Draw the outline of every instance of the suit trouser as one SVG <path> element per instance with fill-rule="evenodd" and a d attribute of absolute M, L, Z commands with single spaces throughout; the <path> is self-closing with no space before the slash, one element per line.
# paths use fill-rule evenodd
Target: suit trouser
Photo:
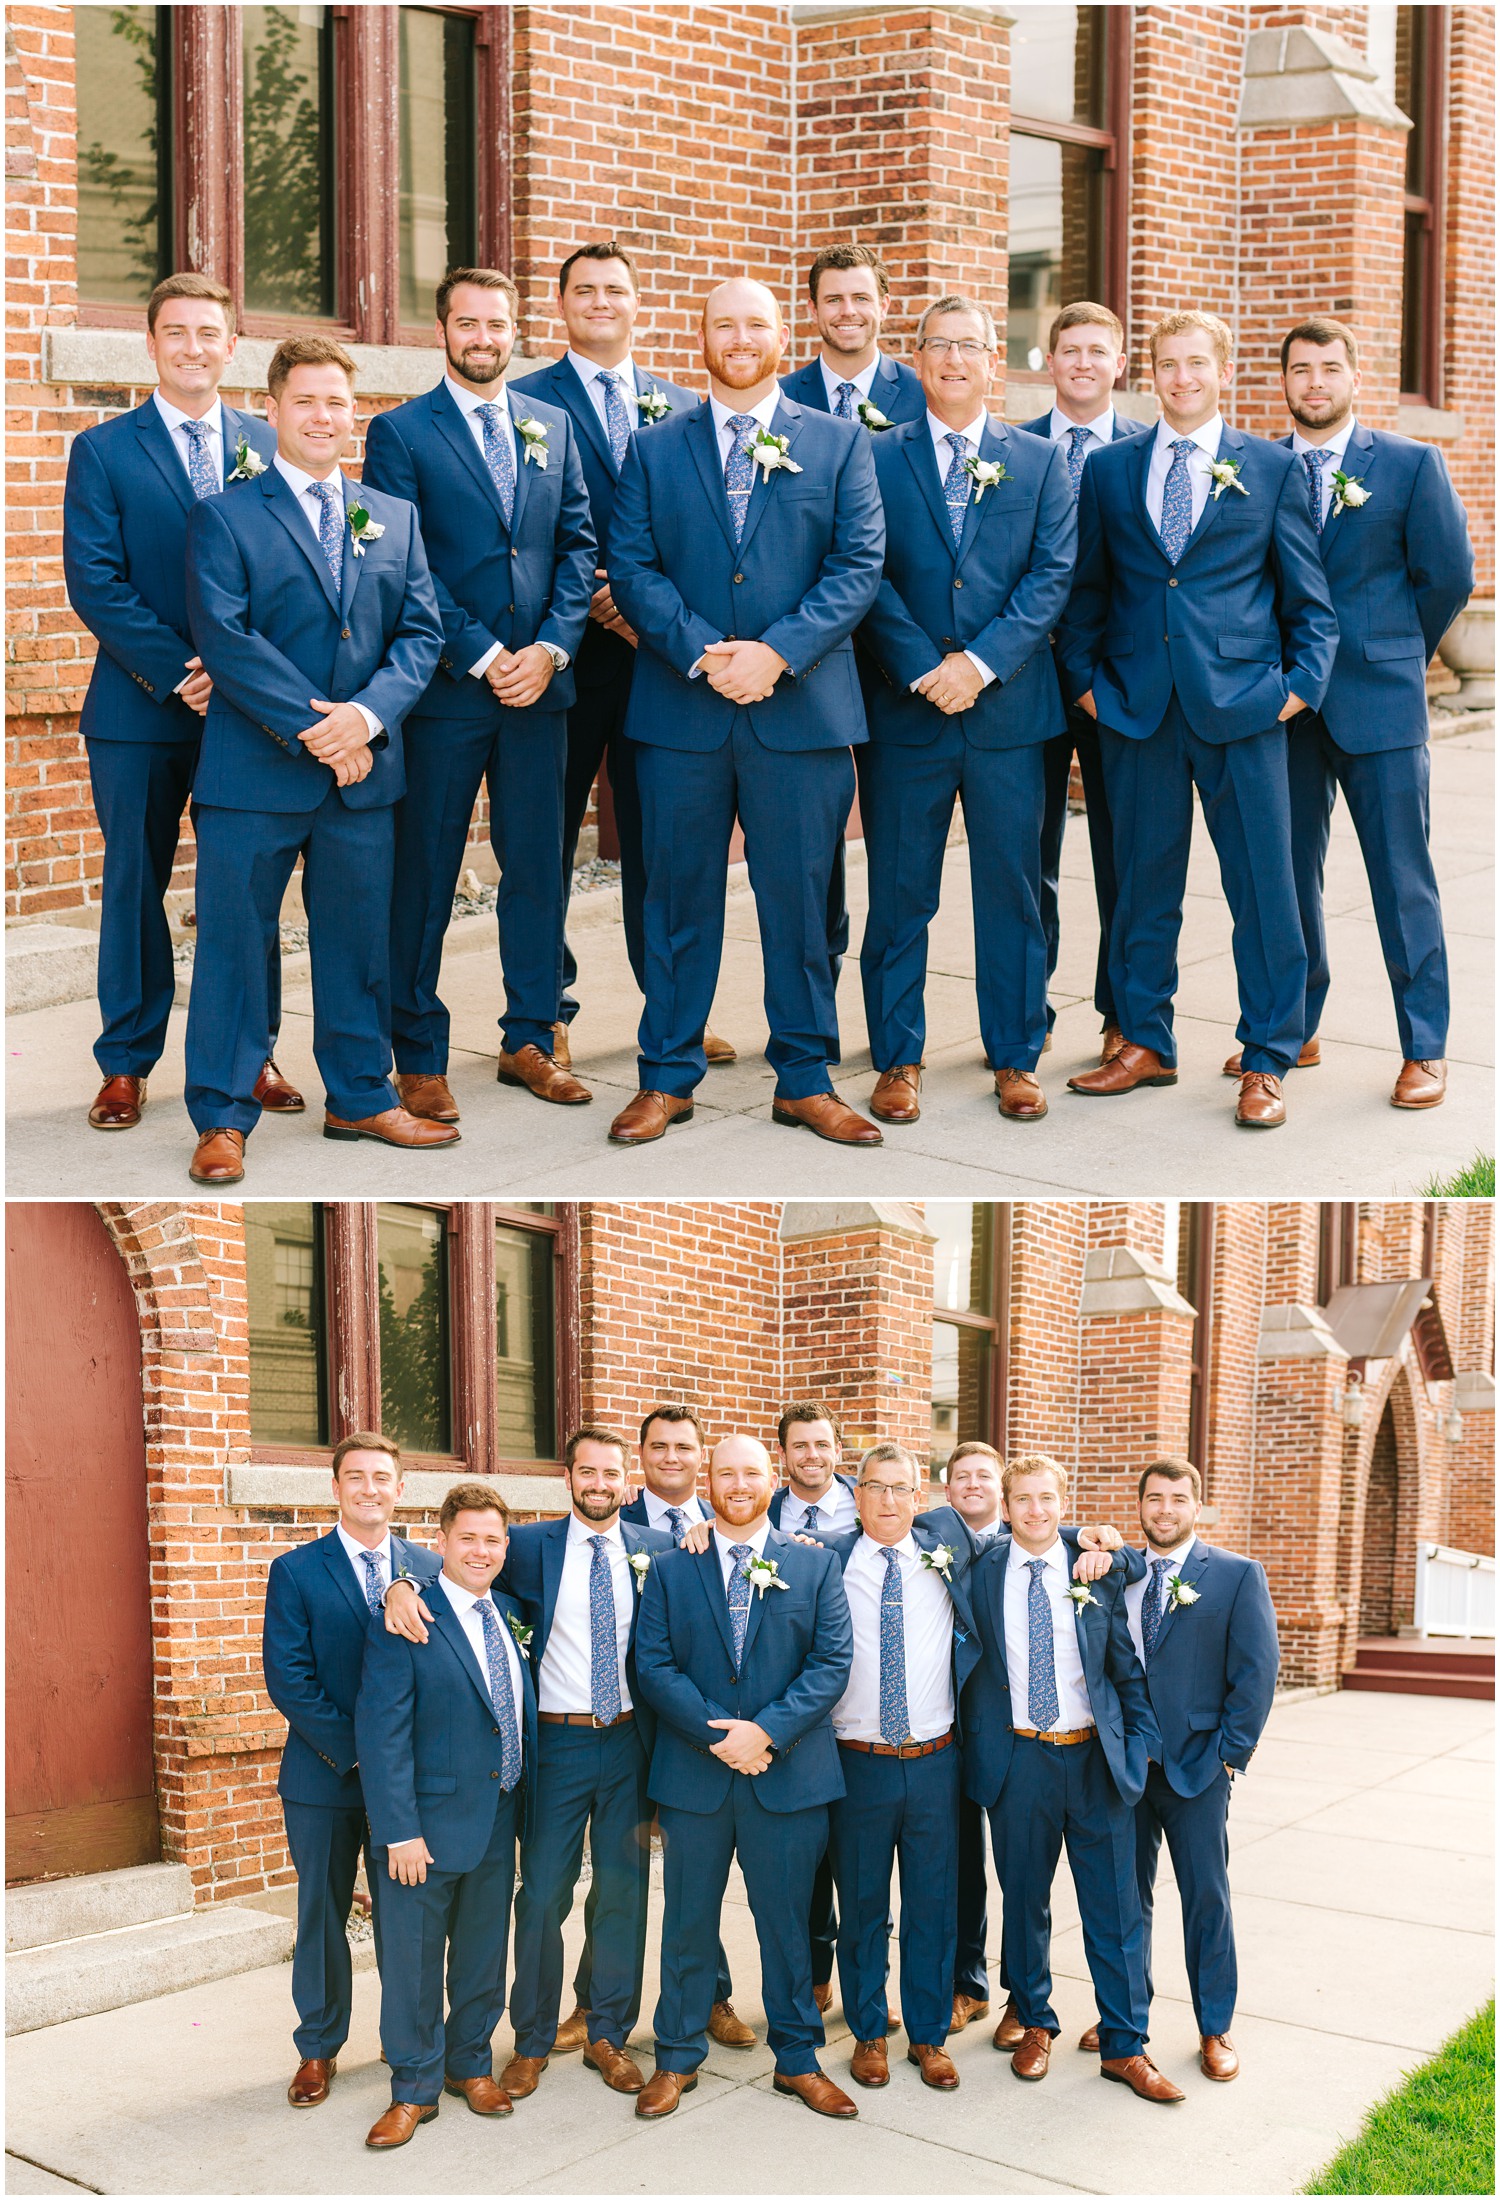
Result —
<path fill-rule="evenodd" d="M 1099 930 L 1094 989 L 1094 1007 L 1106 1023 L 1118 1022 L 1109 974 L 1109 935 L 1117 893 L 1111 820 L 1096 723 L 1074 705 L 1068 707 L 1068 730 L 1044 742 L 1045 804 L 1042 834 L 1041 914 L 1047 943 L 1047 977 L 1050 988 L 1060 949 L 1059 891 L 1062 852 L 1068 815 L 1068 791 L 1073 753 L 1077 752 L 1084 789 Z M 1055 1010 L 1048 1001 L 1048 1026 L 1055 1024 Z"/>
<path fill-rule="evenodd" d="M 988 2002 L 990 1993 L 987 1965 L 988 1897 L 983 1809 L 967 1795 L 960 1795 L 957 1807 L 958 1848 L 956 1946 L 953 1992 Z"/>
<path fill-rule="evenodd" d="M 973 899 L 978 1009 L 986 1056 L 993 1067 L 1035 1069 L 1047 1033 L 1046 943 L 1041 914 L 1041 835 L 1045 793 L 1043 743 L 1008 749 L 982 749 L 969 742 L 958 717 L 942 720 L 933 741 L 911 746 L 873 739 L 857 752 L 862 818 L 867 843 L 869 908 L 860 958 L 872 1058 L 878 1072 L 921 1060 L 926 1036 L 924 999 L 929 925 L 939 906 L 948 829 L 955 799 L 961 799 L 967 828 Z"/>
<path fill-rule="evenodd" d="M 828 1805 L 785 1812 L 770 1812 L 756 1799 L 752 1777 L 733 1774 L 728 1795 L 718 1807 L 702 1814 L 662 1804 L 659 1812 L 664 1844 L 665 1905 L 660 1968 L 661 1988 L 654 2019 L 657 2067 L 684 2072 L 696 2070 L 708 2051 L 708 2022 L 715 1995 L 717 1935 L 731 1861 L 737 1854 L 757 1931 L 768 2036 L 778 2070 L 787 2075 L 812 2074 L 825 2036 L 813 1989 L 807 1921 L 816 1866 L 828 1842 Z"/>
<path fill-rule="evenodd" d="M 1098 2007 L 1101 2059 L 1114 2060 L 1141 2052 L 1145 2039 L 1149 2004 L 1145 1981 L 1143 1927 L 1136 1871 L 1134 1813 L 1119 1797 L 1098 1739 L 1063 1747 L 1017 1736 L 1001 1797 L 989 1813 L 993 1848 L 1003 1896 L 1002 1938 L 1007 1975 L 1021 2025 L 1057 2034 L 1060 2028 L 1050 2001 L 1050 1890 L 1064 1843 L 1078 1896 L 1084 1944 Z"/>
<path fill-rule="evenodd" d="M 1319 712 L 1308 711 L 1291 723 L 1288 756 L 1295 878 L 1308 959 L 1305 1037 L 1317 1032 L 1331 979 L 1323 906 L 1323 874 L 1336 791 L 1342 788 L 1361 846 L 1385 963 L 1392 990 L 1402 1054 L 1408 1060 L 1440 1059 L 1446 1054 L 1449 1020 L 1449 980 L 1440 899 L 1429 843 L 1430 751 L 1426 742 L 1371 754 L 1354 754 L 1339 747 Z"/>
<path fill-rule="evenodd" d="M 396 869 L 399 888 L 389 913 L 395 1067 L 402 1073 L 445 1074 L 448 1060 L 449 1015 L 438 993 L 442 950 L 480 783 L 488 783 L 491 844 L 501 871 L 495 912 L 506 1000 L 501 1026 L 506 1052 L 531 1043 L 550 1055 L 561 992 L 565 895 L 562 863 L 567 721 L 563 710 L 511 710 L 497 704 L 487 715 L 461 720 L 411 717 L 402 729 L 408 790 L 397 820 Z"/>
<path fill-rule="evenodd" d="M 729 842 L 737 813 L 742 825 L 762 947 L 765 1009 L 770 1034 L 765 1051 L 782 1097 L 802 1098 L 830 1090 L 829 1063 L 838 1058 L 837 1014 L 829 960 L 828 903 L 832 866 L 851 807 L 855 775 L 848 748 L 772 752 L 756 739 L 744 710 L 735 712 L 728 738 L 714 751 L 685 751 L 637 742 L 636 759 L 646 865 L 644 917 L 646 997 L 640 1028 L 639 1085 L 685 1098 L 706 1074 L 703 1037 L 720 969 Z"/>
<path fill-rule="evenodd" d="M 1118 895 L 1110 939 L 1110 975 L 1125 1040 L 1156 1052 L 1168 1066 L 1176 1061 L 1172 1006 L 1178 980 L 1177 952 L 1193 825 L 1193 787 L 1196 782 L 1231 915 L 1240 1011 L 1237 1033 L 1244 1070 L 1283 1075 L 1302 1047 L 1307 961 L 1293 871 L 1285 725 L 1224 744 L 1205 742 L 1188 727 L 1174 692 L 1159 728 L 1143 741 L 1100 726 L 1100 745 L 1112 816 Z"/>
<path fill-rule="evenodd" d="M 521 1851 L 522 1884 L 517 1895 L 512 2012 L 518 2054 L 545 2059 L 556 2040 L 564 1969 L 562 1928 L 573 1902 L 586 1828 L 589 1836 L 594 1904 L 592 1923 L 589 2037 L 622 2048 L 640 2009 L 646 1936 L 652 1806 L 647 1795 L 649 1760 L 635 1722 L 604 1730 L 541 1724 L 535 1768 L 534 1834 Z"/>
<path fill-rule="evenodd" d="M 429 1864 L 423 1884 L 408 1886 L 385 1877 L 380 2041 L 391 2071 L 392 2101 L 431 2104 L 439 2101 L 445 2074 L 457 2079 L 493 2074 L 492 2037 L 505 2007 L 505 1961 L 514 1880 L 519 1790 L 498 1795 L 494 1828 L 482 1862 L 467 1872 L 443 1871 Z M 388 1875 L 388 1849 L 373 1850 L 374 1871 Z M 448 2013 L 444 2020 L 445 1958 Z"/>
<path fill-rule="evenodd" d="M 331 783 L 319 808 L 307 813 L 258 812 L 200 805 L 197 810 L 197 942 L 187 1028 L 185 1101 L 195 1128 L 253 1130 L 262 1110 L 252 1091 L 271 1048 L 269 981 L 284 889 L 301 854 L 312 972 L 315 1059 L 330 1111 L 348 1120 L 361 1120 L 398 1104 L 389 1076 L 391 1053 L 387 941 L 395 832 L 392 808 L 349 808 Z"/>
<path fill-rule="evenodd" d="M 1160 1765 L 1150 1765 L 1145 1792 L 1135 1811 L 1136 1868 L 1143 1919 L 1145 1984 L 1148 2006 L 1152 1997 L 1151 1952 L 1155 1881 L 1161 1841 L 1165 1836 L 1181 1901 L 1186 1967 L 1200 2034 L 1211 2037 L 1230 2030 L 1237 1993 L 1237 1966 L 1228 1873 L 1228 1813 L 1233 1784 L 1225 1767 L 1205 1792 L 1189 1799 L 1175 1793 Z"/>
<path fill-rule="evenodd" d="M 579 674 L 575 704 L 568 710 L 563 839 L 564 913 L 570 899 L 578 836 L 599 769 L 606 760 L 620 852 L 622 918 L 627 955 L 637 984 L 644 992 L 642 917 L 644 874 L 639 797 L 636 784 L 635 745 L 623 733 L 635 653 L 630 651 L 630 660 L 587 687 Z M 571 990 L 577 980 L 577 962 L 565 938 L 563 943 L 561 1019 L 571 1023 L 579 1008 Z"/>
<path fill-rule="evenodd" d="M 292 1968 L 292 1994 L 299 2021 L 292 2036 L 299 2058 L 334 2059 L 347 2039 L 352 2010 L 352 1959 L 346 1930 L 361 1851 L 365 1852 L 378 1966 L 381 1953 L 381 1882 L 373 1865 L 364 1808 L 319 1807 L 282 1799 L 288 1848 L 297 1877 L 297 1916 Z"/>
<path fill-rule="evenodd" d="M 593 1924 L 597 1903 L 597 1884 L 591 1881 L 584 1911 L 585 1938 L 574 1980 L 574 1996 L 577 2007 L 588 2010 L 592 2007 L 593 1981 Z M 733 1992 L 732 1980 L 725 1952 L 720 1939 L 717 1952 L 717 1970 L 714 1995 L 715 2002 L 730 2001 Z M 633 2028 L 639 2014 L 640 1990 L 638 1980 L 636 2000 L 630 2015 L 627 2031 Z"/>
<path fill-rule="evenodd" d="M 838 1962 L 844 2014 L 857 2040 L 885 2039 L 887 2024 L 888 1920 L 893 1866 L 899 1863 L 901 1898 L 899 1934 L 901 2015 L 910 2041 L 942 2046 L 949 2032 L 954 1988 L 958 1862 L 957 1840 L 960 1752 L 951 1746 L 928 1756 L 901 1760 L 840 1749 L 847 1794 L 830 1806 L 830 1849 L 839 1900 Z"/>

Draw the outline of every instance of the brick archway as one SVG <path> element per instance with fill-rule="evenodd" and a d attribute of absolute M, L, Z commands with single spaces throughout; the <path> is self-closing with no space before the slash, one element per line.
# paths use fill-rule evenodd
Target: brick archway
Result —
<path fill-rule="evenodd" d="M 1346 1438 L 1337 1549 L 1337 1600 L 1341 1609 L 1339 1669 L 1344 1671 L 1353 1667 L 1365 1595 L 1364 1570 L 1372 1471 L 1382 1430 L 1387 1430 L 1394 1455 L 1393 1519 L 1391 1525 L 1390 1627 L 1393 1633 L 1413 1619 L 1415 1552 L 1423 1463 L 1422 1421 L 1413 1389 L 1413 1371 L 1408 1344 L 1402 1355 L 1382 1364 L 1378 1380 L 1366 1387 L 1362 1424 Z"/>

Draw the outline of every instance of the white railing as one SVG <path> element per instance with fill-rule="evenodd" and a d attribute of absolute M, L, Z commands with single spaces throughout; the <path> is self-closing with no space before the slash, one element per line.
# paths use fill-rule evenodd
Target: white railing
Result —
<path fill-rule="evenodd" d="M 1496 1559 L 1423 1542 L 1417 1545 L 1414 1611 L 1414 1628 L 1417 1635 L 1494 1639 L 1496 1632 Z"/>

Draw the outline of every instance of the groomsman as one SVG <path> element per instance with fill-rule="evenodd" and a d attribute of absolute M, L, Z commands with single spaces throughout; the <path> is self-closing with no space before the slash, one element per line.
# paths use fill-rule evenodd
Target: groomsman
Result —
<path fill-rule="evenodd" d="M 1172 1003 L 1177 981 L 1177 951 L 1197 786 L 1233 920 L 1242 1061 L 1236 1124 L 1260 1130 L 1286 1122 L 1281 1080 L 1302 1046 L 1307 961 L 1295 894 L 1287 772 L 1287 721 L 1323 699 L 1339 638 L 1299 465 L 1289 451 L 1229 427 L 1218 408 L 1232 377 L 1231 332 L 1214 314 L 1170 313 L 1150 333 L 1152 371 L 1163 415 L 1155 433 L 1110 444 L 1085 465 L 1080 496 L 1078 575 L 1058 636 L 1067 695 L 1097 721 L 1113 826 L 1118 892 L 1110 949 L 1111 980 L 1125 1043 L 1110 1062 L 1069 1079 L 1071 1090 L 1106 1097 L 1177 1081 Z"/>
<path fill-rule="evenodd" d="M 1339 651 L 1322 705 L 1292 724 L 1289 751 L 1294 872 L 1309 965 L 1301 1067 L 1319 1060 L 1318 1028 L 1331 976 L 1321 890 L 1332 809 L 1341 786 L 1360 841 L 1393 997 L 1403 1060 L 1390 1102 L 1404 1110 L 1438 1106 L 1446 1096 L 1449 983 L 1439 895 L 1429 844 L 1429 724 L 1425 668 L 1473 587 L 1474 566 L 1465 513 L 1438 449 L 1360 423 L 1353 412 L 1361 381 L 1355 335 L 1340 321 L 1318 316 L 1290 329 L 1281 347 L 1284 392 L 1295 426 L 1286 443 L 1305 471 L 1323 564 L 1339 625 Z M 1239 1057 L 1230 1057 L 1225 1074 L 1239 1074 Z"/>
<path fill-rule="evenodd" d="M 625 732 L 636 744 L 647 878 L 645 909 L 646 999 L 640 1034 L 640 1091 L 610 1127 L 615 1143 L 644 1144 L 690 1116 L 705 1066 L 704 1032 L 720 967 L 729 840 L 739 814 L 762 937 L 769 1060 L 777 1075 L 772 1119 L 845 1145 L 879 1145 L 880 1133 L 833 1094 L 828 1067 L 839 1051 L 834 987 L 827 954 L 828 884 L 855 790 L 849 748 L 866 737 L 850 636 L 878 590 L 885 530 L 867 434 L 783 398 L 775 377 L 787 340 L 777 299 L 764 285 L 740 279 L 719 285 L 704 302 L 701 334 L 710 383 L 709 403 L 632 440 L 618 487 L 608 555 L 613 599 L 641 639 Z"/>
<path fill-rule="evenodd" d="M 1047 976 L 1050 989 L 1060 947 L 1059 884 L 1072 761 L 1076 751 L 1083 785 L 1099 926 L 1094 998 L 1102 1023 L 1101 1063 L 1110 1061 L 1122 1041 L 1109 978 L 1109 932 L 1116 894 L 1111 824 L 1096 725 L 1075 703 L 1067 705 L 1067 728 L 1044 744 L 1045 806 L 1042 835 L 1042 919 L 1047 942 Z M 1053 383 L 1056 398 L 1049 411 L 1023 424 L 1024 430 L 1063 445 L 1076 506 L 1086 458 L 1115 440 L 1148 432 L 1145 424 L 1116 411 L 1111 396 L 1127 361 L 1124 326 L 1107 307 L 1083 300 L 1064 307 L 1052 324 L 1044 366 Z M 1055 1009 L 1048 998 L 1048 1031 L 1055 1024 Z"/>
<path fill-rule="evenodd" d="M 737 1855 L 757 1930 L 775 2090 L 798 2097 L 817 2113 L 843 2118 L 858 2114 L 855 2105 L 817 2066 L 824 2031 L 813 1993 L 806 1921 L 816 1863 L 828 1840 L 828 1805 L 845 1791 L 830 1715 L 849 1678 L 852 1638 L 838 1561 L 832 1552 L 783 1537 L 767 1520 L 774 1476 L 768 1452 L 748 1437 L 731 1437 L 717 1445 L 709 1470 L 714 1525 L 708 1550 L 668 1552 L 652 1562 L 643 1594 L 636 1653 L 640 1691 L 659 1721 L 650 1782 L 665 1843 L 665 1898 L 660 1995 L 655 2014 L 656 2070 L 637 2100 L 638 2117 L 664 2117 L 694 2085 L 707 2048 L 721 1906 L 731 1861 Z"/>
<path fill-rule="evenodd" d="M 861 676 L 871 737 L 858 756 L 860 803 L 868 854 L 869 908 L 860 960 L 876 1083 L 870 1111 L 885 1123 L 911 1124 L 920 1114 L 928 929 L 938 906 L 954 799 L 962 799 L 970 858 L 980 1027 L 1001 1117 L 1023 1123 L 1042 1119 L 1048 1105 L 1035 1072 L 1047 1034 L 1047 945 L 1040 905 L 1045 744 L 1065 723 L 1048 637 L 1067 601 L 1078 540 L 1068 468 L 1061 447 L 1013 434 L 984 410 L 999 355 L 993 317 L 974 299 L 949 294 L 924 309 L 916 333 L 925 415 L 876 438 L 873 454 L 887 521 L 885 569 L 877 600 L 860 628 Z"/>
<path fill-rule="evenodd" d="M 420 1120 L 401 1105 L 390 1081 L 391 1033 L 386 935 L 394 889 L 395 807 L 404 792 L 401 725 L 433 673 L 442 632 L 415 512 L 408 504 L 347 482 L 338 465 L 354 439 L 353 360 L 328 336 L 306 335 L 284 340 L 269 364 L 267 416 L 277 435 L 277 454 L 249 488 L 194 504 L 187 530 L 188 611 L 193 637 L 212 686 L 195 780 L 198 937 L 187 1026 L 185 1101 L 199 1138 L 189 1172 L 197 1182 L 221 1187 L 243 1179 L 245 1141 L 262 1112 L 258 1092 L 273 1020 L 268 986 L 284 891 L 300 853 L 312 962 L 314 1050 L 325 1091 L 325 1137 L 414 1148 L 457 1143 L 452 1126 Z"/>
<path fill-rule="evenodd" d="M 1182 1906 L 1186 1966 L 1200 2037 L 1200 2067 L 1206 2077 L 1223 2082 L 1237 2077 L 1241 2065 L 1229 2032 L 1238 1985 L 1228 1868 L 1228 1815 L 1235 1774 L 1246 1772 L 1273 1705 L 1279 1662 L 1276 1620 L 1261 1564 L 1196 1540 L 1195 1528 L 1201 1508 L 1201 1475 L 1186 1458 L 1154 1461 L 1140 1476 L 1137 1503 L 1147 1551 L 1129 1554 L 1133 1579 L 1123 1592 L 1127 1619 L 1164 1746 L 1135 1807 L 1136 1870 L 1143 1916 L 1146 1996 L 1152 1998 L 1151 1939 L 1155 1878 L 1164 1833 Z M 1097 2028 L 1079 2041 L 1087 2052 L 1098 2052 Z"/>
<path fill-rule="evenodd" d="M 957 1804 L 958 1880 L 956 1948 L 950 2030 L 955 2032 L 990 2014 L 990 1992 L 987 1967 L 988 1891 L 983 1810 L 962 1791 Z M 978 1552 L 987 1549 L 997 1536 L 1008 1533 L 1000 1516 L 1002 1460 L 994 1448 L 971 1439 L 958 1445 L 947 1461 L 946 1492 L 949 1505 L 959 1514 Z M 1023 2029 L 1009 2011 L 1001 2026 L 1008 2034 L 1002 2045 L 1017 2045 Z M 1009 1987 L 1002 1968 L 1001 1984 Z"/>
<path fill-rule="evenodd" d="M 383 1909 L 379 1876 L 372 1866 L 353 1718 L 367 1632 L 395 1573 L 431 1582 L 440 1567 L 432 1553 L 391 1532 L 390 1524 L 404 1488 L 398 1446 L 381 1435 L 363 1432 L 343 1438 L 332 1454 L 332 1483 L 339 1518 L 331 1532 L 279 1555 L 268 1571 L 263 1637 L 263 1663 L 268 1695 L 289 1724 L 278 1776 L 289 1853 L 297 1876 L 297 1916 L 291 1982 L 298 2023 L 293 2038 L 300 2062 L 287 2094 L 293 2107 L 312 2107 L 326 2100 L 351 2020 L 352 1968 L 346 1929 L 362 1847 L 378 1947 Z"/>
<path fill-rule="evenodd" d="M 858 1524 L 857 1477 L 838 1471 L 843 1449 L 842 1431 L 833 1408 L 821 1400 L 787 1405 L 778 1422 L 777 1445 L 788 1479 L 771 1499 L 770 1522 L 784 1533 L 804 1533 L 822 1538 L 850 1530 Z"/>
<path fill-rule="evenodd" d="M 432 1636 L 421 1646 L 375 1627 L 369 1635 L 354 1722 L 376 1868 L 390 1877 L 383 1893 L 386 1966 L 382 1982 L 381 2042 L 391 2072 L 392 2100 L 365 2138 L 367 2147 L 385 2151 L 408 2143 L 418 2126 L 435 2118 L 444 2091 L 485 2117 L 510 2114 L 513 2103 L 493 2077 L 492 2036 L 505 2006 L 505 1963 L 517 1846 L 532 1831 L 537 1755 L 537 1706 L 521 1607 L 492 1588 L 506 1555 L 508 1511 L 498 1491 L 471 1481 L 450 1488 L 439 1513 L 441 1572 L 431 1590 Z"/>
<path fill-rule="evenodd" d="M 181 272 L 158 283 L 148 302 L 146 344 L 158 386 L 140 407 L 86 429 L 72 441 L 64 493 L 62 563 L 70 604 L 99 645 L 81 715 L 94 806 L 104 841 L 97 987 L 103 1028 L 94 1050 L 103 1082 L 88 1117 L 97 1130 L 125 1130 L 139 1124 L 148 1078 L 163 1050 L 175 984 L 171 934 L 164 910 L 212 683 L 189 637 L 186 595 L 186 522 L 193 505 L 265 470 L 277 445 L 268 422 L 223 404 L 218 388 L 237 345 L 231 292 L 206 275 Z M 254 1090 L 262 1109 L 301 1113 L 306 1103 L 267 1056 Z M 272 1047 L 280 1021 L 280 935 L 268 954 L 267 994 Z"/>
<path fill-rule="evenodd" d="M 602 556 L 612 516 L 615 487 L 631 437 L 676 412 L 694 409 L 702 402 L 692 391 L 648 372 L 631 354 L 632 335 L 641 307 L 636 267 L 625 247 L 614 239 L 579 246 L 564 261 L 559 273 L 559 308 L 569 341 L 563 358 L 512 383 L 516 396 L 539 399 L 568 413 L 577 431 L 577 445 L 588 494 L 592 528 Z M 613 604 L 606 568 L 601 563 L 574 669 L 576 698 L 569 712 L 563 850 L 565 907 L 570 892 L 578 835 L 601 764 L 606 764 L 620 849 L 622 912 L 627 951 L 637 983 L 644 990 L 641 921 L 643 878 L 640 820 L 633 751 L 623 732 L 638 639 Z M 576 981 L 578 964 L 564 939 L 562 1017 L 554 1038 L 554 1057 L 570 1067 L 568 1031 L 579 1007 L 570 990 Z M 733 1061 L 734 1048 L 709 1033 L 704 1046 L 710 1063 Z"/>
<path fill-rule="evenodd" d="M 432 565 L 443 629 L 442 655 L 407 727 L 408 788 L 398 824 L 397 873 L 402 885 L 390 915 L 395 1059 L 402 1098 L 415 1113 L 444 1124 L 460 1118 L 446 1080 L 450 1018 L 438 992 L 443 944 L 479 787 L 488 785 L 491 841 L 501 871 L 496 918 L 506 997 L 497 1078 L 555 1104 L 583 1105 L 591 1093 L 553 1057 L 560 994 L 565 904 L 563 849 L 568 710 L 574 700 L 573 670 L 595 587 L 596 548 L 574 426 L 566 411 L 506 391 L 503 376 L 515 343 L 519 296 L 508 276 L 487 268 L 450 270 L 436 292 L 436 326 L 445 351 L 445 373 L 433 390 L 369 422 L 364 481 L 416 505 Z"/>

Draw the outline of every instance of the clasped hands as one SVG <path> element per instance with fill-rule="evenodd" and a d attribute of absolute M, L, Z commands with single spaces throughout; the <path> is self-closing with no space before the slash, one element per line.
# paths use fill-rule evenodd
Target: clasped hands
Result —
<path fill-rule="evenodd" d="M 487 667 L 484 676 L 496 697 L 502 704 L 512 707 L 526 707 L 538 701 L 553 677 L 555 668 L 551 653 L 540 643 L 535 642 L 513 653 L 502 647 Z"/>
<path fill-rule="evenodd" d="M 984 688 L 984 678 L 969 656 L 964 651 L 955 651 L 945 656 L 940 663 L 915 683 L 915 690 L 946 715 L 953 715 L 970 708 Z"/>
<path fill-rule="evenodd" d="M 322 715 L 314 724 L 302 730 L 297 737 L 310 753 L 333 769 L 337 786 L 344 787 L 358 783 L 368 776 L 373 764 L 369 724 L 363 713 L 352 703 L 339 703 L 313 698 L 310 706 Z"/>
<path fill-rule="evenodd" d="M 595 578 L 602 584 L 595 590 L 590 603 L 589 616 L 606 630 L 617 634 L 633 648 L 638 647 L 638 635 L 619 611 L 613 600 L 604 568 L 596 568 Z"/>
<path fill-rule="evenodd" d="M 701 672 L 715 691 L 735 704 L 749 704 L 770 698 L 780 674 L 788 669 L 788 661 L 767 645 L 756 640 L 727 639 L 708 644 L 692 670 Z"/>

